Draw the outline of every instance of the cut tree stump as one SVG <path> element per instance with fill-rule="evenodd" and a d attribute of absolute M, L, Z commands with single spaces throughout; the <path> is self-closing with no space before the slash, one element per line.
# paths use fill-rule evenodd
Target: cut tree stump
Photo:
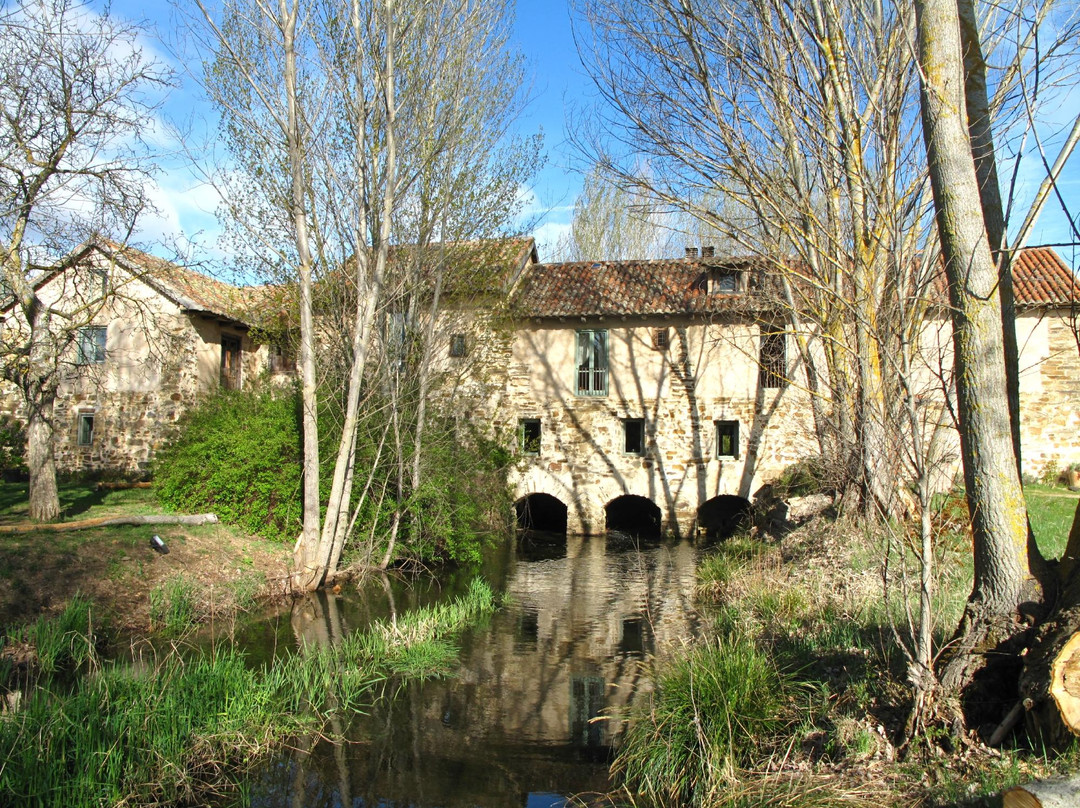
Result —
<path fill-rule="evenodd" d="M 1003 793 L 1003 808 L 1074 808 L 1080 804 L 1080 776 L 1066 779 L 1049 779 L 1011 788 Z"/>
<path fill-rule="evenodd" d="M 16 525 L 0 526 L 0 534 L 11 534 L 41 531 L 64 531 L 106 526 L 135 525 L 183 525 L 194 526 L 218 523 L 217 515 L 211 513 L 191 515 L 174 515 L 166 514 L 99 518 L 59 523 L 24 523 Z"/>
<path fill-rule="evenodd" d="M 1072 634 L 1054 660 L 1051 669 L 1050 694 L 1056 704 L 1065 725 L 1075 735 L 1080 735 L 1080 632 Z"/>
<path fill-rule="evenodd" d="M 1061 564 L 1062 586 L 1052 612 L 1039 627 L 1036 639 L 1026 656 L 1020 679 L 1020 696 L 1026 711 L 1026 727 L 1032 743 L 1052 748 L 1062 748 L 1080 735 L 1080 564 L 1075 563 L 1080 556 L 1080 507 L 1078 507 Z"/>

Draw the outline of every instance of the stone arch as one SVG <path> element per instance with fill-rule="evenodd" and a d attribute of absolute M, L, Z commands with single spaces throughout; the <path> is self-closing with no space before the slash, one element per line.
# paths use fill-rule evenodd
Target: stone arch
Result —
<path fill-rule="evenodd" d="M 626 534 L 635 538 L 656 540 L 661 538 L 662 515 L 661 510 L 653 501 L 646 497 L 628 494 L 624 494 L 609 501 L 605 507 L 605 526 L 608 533 L 616 532 Z"/>
<path fill-rule="evenodd" d="M 568 519 L 568 506 L 556 497 L 549 494 L 537 492 L 529 494 L 518 499 L 515 503 L 515 513 L 518 527 L 522 529 L 560 533 L 566 534 Z"/>
<path fill-rule="evenodd" d="M 697 523 L 700 529 L 704 529 L 706 537 L 710 539 L 724 539 L 729 537 L 748 521 L 750 516 L 751 503 L 743 497 L 732 495 L 718 495 L 708 500 L 697 509 Z"/>

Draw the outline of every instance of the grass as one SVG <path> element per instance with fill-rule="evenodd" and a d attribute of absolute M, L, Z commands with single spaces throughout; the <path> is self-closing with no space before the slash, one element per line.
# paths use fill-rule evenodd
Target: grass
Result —
<path fill-rule="evenodd" d="M 172 651 L 149 667 L 83 661 L 81 674 L 73 684 L 57 687 L 55 677 L 42 671 L 23 708 L 0 723 L 0 795 L 28 806 L 64 805 L 68 808 L 96 808 L 104 805 L 196 802 L 206 790 L 228 784 L 230 777 L 294 734 L 322 732 L 328 713 L 360 708 L 375 697 L 375 685 L 391 676 L 421 676 L 444 671 L 455 655 L 448 638 L 495 609 L 491 589 L 476 580 L 466 595 L 443 608 L 420 610 L 397 624 L 379 624 L 329 647 L 307 647 L 262 667 L 254 667 L 231 648 L 218 648 L 186 658 Z M 78 644 L 92 649 L 93 638 L 84 634 Z"/>
<path fill-rule="evenodd" d="M 613 767 L 614 773 L 652 805 L 701 806 L 712 804 L 737 779 L 736 772 L 747 767 L 781 727 L 780 710 L 790 691 L 788 680 L 749 638 L 734 633 L 695 648 L 660 673 L 656 681 L 657 694 L 648 708 L 633 718 Z"/>
<path fill-rule="evenodd" d="M 698 805 L 704 808 L 746 808 L 761 805 L 813 808 L 824 806 L 990 806 L 1001 790 L 1015 784 L 1075 770 L 1080 760 L 1080 744 L 1063 754 L 1047 755 L 1018 746 L 983 755 L 971 749 L 960 757 L 942 752 L 938 744 L 949 730 L 936 726 L 909 747 L 901 747 L 912 696 L 900 641 L 907 637 L 906 606 L 915 603 L 917 574 L 910 526 L 872 529 L 863 524 L 819 520 L 775 541 L 756 541 L 744 536 L 719 546 L 698 565 L 698 594 L 715 638 L 739 637 L 777 671 L 782 681 L 780 703 L 743 746 L 744 754 L 711 761 L 707 743 L 679 759 L 687 744 L 660 731 L 669 701 L 681 702 L 684 727 L 712 725 L 722 740 L 742 724 L 725 718 L 736 696 L 713 700 L 688 696 L 687 680 L 660 679 L 650 709 L 634 716 L 628 737 L 636 744 L 621 773 L 627 785 L 641 794 L 640 806 Z M 956 492 L 942 499 L 935 517 L 935 638 L 940 649 L 952 634 L 971 588 L 972 564 L 966 504 Z M 1061 555 L 1078 497 L 1060 488 L 1030 484 L 1026 489 L 1033 530 L 1045 555 Z M 711 659 L 695 648 L 681 664 L 717 669 L 728 661 Z M 889 597 L 883 585 L 883 560 L 888 547 Z M 698 670 L 694 681 L 704 681 L 707 675 Z"/>
<path fill-rule="evenodd" d="M 14 534 L 0 534 L 0 625 L 34 620 L 41 614 L 58 614 L 78 591 L 94 600 L 99 617 L 105 615 L 116 628 L 136 633 L 167 623 L 168 605 L 181 594 L 171 582 L 181 573 L 191 581 L 199 580 L 199 595 L 213 587 L 213 610 L 219 614 L 249 607 L 268 590 L 272 577 L 283 575 L 288 548 L 246 535 L 237 529 L 218 524 L 199 527 L 157 525 L 113 526 L 54 532 L 45 530 Z M 170 512 L 159 504 L 152 489 L 97 490 L 91 485 L 68 483 L 59 488 L 67 513 L 78 519 Z M 26 485 L 4 484 L 0 486 L 0 525 L 26 522 Z M 170 555 L 161 555 L 150 549 L 150 538 L 159 533 L 169 546 Z M 196 608 L 195 619 L 207 617 L 207 607 Z M 174 634 L 180 629 L 179 614 L 173 614 Z"/>
<path fill-rule="evenodd" d="M 59 484 L 61 522 L 103 516 L 139 515 L 162 512 L 152 489 L 140 488 L 109 490 L 98 490 L 96 483 L 78 482 L 69 482 Z M 4 483 L 0 488 L 0 525 L 27 521 L 29 511 L 27 483 Z"/>
<path fill-rule="evenodd" d="M 152 589 L 149 596 L 151 628 L 161 634 L 172 636 L 180 636 L 198 624 L 200 617 L 198 605 L 198 586 L 189 578 L 180 572 Z"/>
<path fill-rule="evenodd" d="M 1036 483 L 1025 485 L 1024 489 L 1030 521 L 1038 544 L 1043 554 L 1049 558 L 1059 558 L 1063 554 L 1076 509 L 1080 499 L 1080 495 L 1065 488 Z"/>

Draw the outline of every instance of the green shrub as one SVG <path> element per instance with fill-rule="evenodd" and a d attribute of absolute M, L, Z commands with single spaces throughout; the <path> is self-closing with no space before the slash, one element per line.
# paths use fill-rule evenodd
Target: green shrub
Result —
<path fill-rule="evenodd" d="M 299 397 L 294 388 L 221 392 L 185 414 L 178 439 L 158 454 L 155 466 L 155 489 L 162 502 L 178 509 L 215 512 L 221 520 L 267 538 L 285 540 L 295 536 L 301 520 L 301 437 Z"/>
<path fill-rule="evenodd" d="M 835 486 L 830 477 L 830 471 L 824 460 L 819 457 L 806 457 L 786 467 L 774 485 L 777 495 L 783 498 L 805 496 L 820 493 L 831 493 Z"/>
<path fill-rule="evenodd" d="M 467 441 L 457 440 L 449 424 L 440 424 L 430 430 L 422 462 L 423 471 L 419 488 L 413 492 L 408 504 L 411 535 L 410 551 L 422 558 L 463 563 L 479 562 L 485 539 L 510 511 L 511 503 L 505 484 L 505 467 L 498 448 L 486 441 L 474 438 Z"/>
<path fill-rule="evenodd" d="M 25 426 L 22 421 L 10 415 L 1 415 L 0 420 L 0 477 L 6 481 L 11 481 L 24 479 L 27 472 L 25 460 L 26 440 Z"/>
<path fill-rule="evenodd" d="M 657 806 L 705 806 L 735 780 L 738 771 L 755 763 L 754 755 L 783 727 L 780 715 L 788 687 L 786 680 L 755 644 L 743 636 L 731 635 L 692 650 L 659 674 L 651 704 L 633 717 L 613 768 L 630 789 Z"/>
<path fill-rule="evenodd" d="M 360 509 L 355 523 L 356 539 L 346 547 L 347 559 L 366 552 L 379 556 L 397 510 L 402 516 L 398 531 L 397 557 L 429 562 L 473 562 L 479 559 L 487 531 L 502 525 L 511 508 L 504 475 L 510 456 L 495 442 L 462 431 L 453 420 L 430 416 L 421 446 L 419 486 L 411 490 L 416 427 L 407 420 L 416 409 L 406 404 L 398 405 L 399 446 L 389 419 L 394 409 L 373 390 L 365 400 L 359 415 L 352 506 Z M 221 520 L 270 539 L 292 540 L 299 531 L 302 514 L 302 437 L 299 396 L 295 388 L 224 392 L 203 403 L 184 417 L 180 438 L 157 455 L 154 485 L 161 501 L 181 510 L 215 512 Z M 342 423 L 342 402 L 329 394 L 321 400 L 319 418 L 322 501 L 329 497 Z"/>

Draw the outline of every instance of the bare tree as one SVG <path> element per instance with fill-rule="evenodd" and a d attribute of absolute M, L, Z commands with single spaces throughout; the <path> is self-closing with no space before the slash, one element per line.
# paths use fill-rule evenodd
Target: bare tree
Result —
<path fill-rule="evenodd" d="M 783 294 L 815 412 L 821 448 L 842 487 L 859 494 L 869 509 L 896 510 L 897 455 L 891 452 L 896 379 L 889 379 L 889 361 L 910 312 L 907 304 L 925 297 L 905 274 L 927 237 L 927 196 L 917 152 L 911 67 L 900 12 L 881 4 L 821 0 L 802 5 L 778 0 L 735 0 L 718 4 L 653 0 L 637 5 L 611 0 L 585 2 L 591 25 L 593 50 L 582 54 L 607 106 L 594 117 L 600 124 L 579 143 L 616 182 L 643 188 L 653 199 L 681 208 L 727 238 L 734 248 L 768 262 L 781 280 Z M 641 155 L 647 155 L 648 172 L 640 171 Z"/>
<path fill-rule="evenodd" d="M 65 270 L 65 256 L 79 256 L 74 247 L 104 233 L 125 241 L 148 204 L 145 182 L 151 169 L 139 134 L 148 128 L 153 110 L 148 91 L 169 81 L 168 72 L 144 56 L 139 46 L 140 29 L 97 14 L 74 0 L 25 0 L 0 11 L 0 91 L 4 112 L 0 127 L 0 186 L 2 197 L 0 258 L 6 290 L 12 297 L 23 327 L 6 335 L 3 375 L 18 386 L 27 407 L 31 518 L 49 522 L 60 514 L 53 451 L 53 412 L 60 364 L 102 301 L 64 308 L 49 305 L 39 296 L 34 276 L 45 270 Z"/>
<path fill-rule="evenodd" d="M 297 589 L 315 589 L 334 574 L 367 492 L 362 479 L 359 501 L 353 501 L 361 412 L 380 342 L 378 325 L 392 315 L 416 333 L 422 305 L 438 306 L 438 284 L 427 286 L 442 270 L 425 259 L 422 272 L 390 260 L 392 242 L 408 239 L 425 243 L 467 232 L 460 223 L 476 220 L 497 201 L 504 204 L 516 172 L 482 173 L 501 152 L 496 141 L 505 127 L 519 74 L 505 58 L 505 15 L 502 7 L 451 0 L 353 0 L 346 19 L 336 4 L 319 2 L 270 5 L 253 0 L 226 4 L 219 14 L 203 5 L 203 28 L 214 56 L 205 82 L 222 115 L 222 128 L 233 161 L 226 171 L 230 218 L 250 252 L 272 257 L 263 265 L 300 284 L 301 375 L 303 379 L 305 432 L 305 521 L 295 552 Z M 327 501 L 319 498 L 318 389 L 331 365 L 342 370 L 333 392 L 341 426 Z M 315 323 L 311 291 L 317 286 L 337 290 L 335 312 Z M 398 420 L 394 439 L 378 447 L 405 451 Z M 407 462 L 393 496 L 404 497 Z M 407 428 L 423 427 L 423 408 L 418 420 L 409 419 Z M 380 562 L 388 564 L 394 553 L 393 541 Z"/>
<path fill-rule="evenodd" d="M 650 196 L 615 184 L 594 166 L 585 176 L 581 193 L 576 200 L 569 232 L 556 245 L 557 260 L 574 261 L 635 260 L 670 257 L 677 251 L 676 221 L 672 212 L 660 210 Z"/>

